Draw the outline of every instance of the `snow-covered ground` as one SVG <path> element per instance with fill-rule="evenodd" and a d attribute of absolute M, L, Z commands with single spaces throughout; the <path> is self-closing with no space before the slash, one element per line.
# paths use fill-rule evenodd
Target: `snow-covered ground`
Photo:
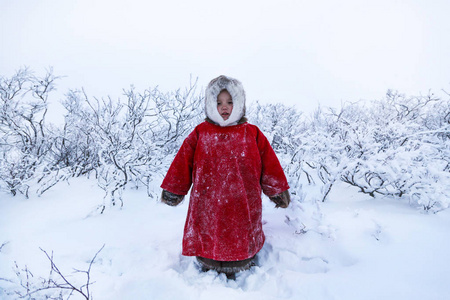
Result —
<path fill-rule="evenodd" d="M 19 278 L 27 282 L 23 269 L 27 268 L 34 276 L 27 281 L 38 286 L 41 278 L 49 278 L 50 264 L 42 249 L 49 253 L 60 270 L 77 286 L 82 286 L 86 281 L 85 273 L 74 273 L 74 269 L 87 270 L 94 255 L 105 245 L 92 265 L 91 280 L 96 282 L 90 286 L 93 299 L 216 299 L 315 299 L 359 299 L 425 299 L 429 300 L 450 299 L 450 209 L 431 215 L 413 209 L 406 203 L 385 199 L 374 199 L 343 186 L 332 191 L 326 203 L 294 203 L 288 210 L 278 209 L 265 197 L 263 214 L 266 243 L 259 255 L 258 266 L 239 274 L 234 282 L 212 271 L 204 273 L 200 272 L 193 258 L 181 256 L 182 233 L 188 204 L 187 199 L 179 207 L 170 207 L 148 197 L 144 190 L 127 190 L 124 194 L 124 209 L 108 208 L 102 216 L 96 212 L 96 207 L 103 202 L 103 194 L 94 180 L 72 179 L 69 185 L 62 182 L 39 198 L 32 195 L 29 199 L 0 194 L 0 299 L 17 299 L 14 290 L 19 290 Z M 82 299 L 75 293 L 71 299 Z"/>

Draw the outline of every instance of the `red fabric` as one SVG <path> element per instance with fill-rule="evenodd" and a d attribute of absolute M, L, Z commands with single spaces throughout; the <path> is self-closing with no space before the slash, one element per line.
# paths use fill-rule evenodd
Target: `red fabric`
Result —
<path fill-rule="evenodd" d="M 183 255 L 190 256 L 198 256 L 223 261 L 232 261 L 248 259 L 256 254 L 263 246 L 265 237 L 262 228 L 261 216 L 262 214 L 261 191 L 269 197 L 290 189 L 281 166 L 268 140 L 256 126 L 247 123 L 226 127 L 221 127 L 204 121 L 186 138 L 170 167 L 161 187 L 170 192 L 181 195 L 186 195 L 193 183 L 191 192 L 188 213 L 184 231 L 183 246 Z"/>

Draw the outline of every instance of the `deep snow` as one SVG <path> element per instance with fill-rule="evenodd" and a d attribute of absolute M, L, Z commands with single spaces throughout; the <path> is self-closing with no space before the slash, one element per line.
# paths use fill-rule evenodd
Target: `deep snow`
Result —
<path fill-rule="evenodd" d="M 181 256 L 181 244 L 188 199 L 177 207 L 169 207 L 147 196 L 145 190 L 127 190 L 124 194 L 124 209 L 108 208 L 102 216 L 96 212 L 96 207 L 103 202 L 103 193 L 96 185 L 95 180 L 71 179 L 70 184 L 60 183 L 41 197 L 32 196 L 28 199 L 0 194 L 0 269 L 0 299 L 17 299 L 13 292 L 18 289 L 15 262 L 21 270 L 26 266 L 34 275 L 33 280 L 37 283 L 40 277 L 49 278 L 50 263 L 40 248 L 54 254 L 54 262 L 79 287 L 85 282 L 84 274 L 73 272 L 73 268 L 85 270 L 96 252 L 104 245 L 92 267 L 91 274 L 94 284 L 90 287 L 94 299 L 268 299 L 409 299 L 448 299 L 450 292 L 450 258 L 450 209 L 431 215 L 411 208 L 408 204 L 388 199 L 374 199 L 359 193 L 351 187 L 337 187 L 330 195 L 326 203 L 307 202 L 293 205 L 286 210 L 278 209 L 265 197 L 263 201 L 263 215 L 266 243 L 259 255 L 258 266 L 237 276 L 236 281 L 228 281 L 225 276 L 212 271 L 204 273 L 200 272 L 193 258 Z M 309 191 L 306 186 L 303 191 L 308 195 Z M 155 180 L 155 191 L 159 183 Z M 75 295 L 70 299 L 81 299 Z"/>

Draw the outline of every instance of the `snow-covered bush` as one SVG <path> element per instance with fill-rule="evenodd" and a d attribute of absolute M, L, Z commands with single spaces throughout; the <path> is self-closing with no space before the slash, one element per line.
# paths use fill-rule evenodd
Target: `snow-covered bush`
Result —
<path fill-rule="evenodd" d="M 81 90 L 69 90 L 62 103 L 66 111 L 64 125 L 59 127 L 46 123 L 48 95 L 54 90 L 56 78 L 51 71 L 42 77 L 35 76 L 27 69 L 22 69 L 10 78 L 0 77 L 0 185 L 3 190 L 28 195 L 31 184 L 37 186 L 36 193 L 41 194 L 62 180 L 66 180 L 73 176 L 95 176 L 100 187 L 104 189 L 106 202 L 99 207 L 104 210 L 108 201 L 113 205 L 123 205 L 121 194 L 125 187 L 146 187 L 149 197 L 159 193 L 149 186 L 155 176 L 163 176 L 184 139 L 203 118 L 203 95 L 196 91 L 196 82 L 191 82 L 187 89 L 164 93 L 155 88 L 138 92 L 132 87 L 124 92 L 123 98 L 119 100 L 90 98 Z M 312 116 L 305 116 L 295 108 L 280 103 L 268 104 L 252 103 L 248 105 L 248 119 L 265 133 L 278 156 L 288 178 L 293 198 L 302 202 L 306 197 L 324 202 L 338 181 L 355 186 L 362 192 L 374 197 L 378 195 L 408 199 L 410 203 L 426 210 L 437 211 L 447 208 L 450 203 L 449 181 L 450 177 L 450 100 L 439 98 L 432 94 L 426 96 L 408 97 L 397 92 L 388 91 L 384 100 L 344 104 L 339 110 L 318 108 Z"/>
<path fill-rule="evenodd" d="M 449 173 L 446 169 L 450 160 L 448 153 L 448 141 L 444 133 L 449 131 L 449 124 L 444 125 L 445 114 L 448 120 L 448 109 L 432 109 L 436 104 L 448 107 L 449 101 L 436 98 L 431 95 L 424 97 L 409 97 L 389 91 L 386 95 L 386 99 L 370 103 L 370 110 L 359 104 L 348 113 L 343 109 L 343 115 L 346 122 L 355 116 L 355 110 L 361 110 L 356 114 L 365 115 L 362 122 L 358 122 L 358 128 L 353 128 L 349 134 L 351 138 L 346 145 L 354 149 L 352 160 L 347 169 L 342 175 L 343 181 L 356 186 L 362 191 L 372 196 L 376 193 L 396 197 L 407 197 L 412 204 L 418 204 L 426 210 L 437 210 L 448 207 L 449 201 L 449 191 L 445 183 L 450 181 Z M 429 124 L 435 119 L 440 121 L 431 129 Z"/>
<path fill-rule="evenodd" d="M 248 116 L 250 123 L 257 125 L 268 139 L 277 155 L 288 179 L 291 188 L 290 190 L 292 195 L 298 195 L 299 200 L 303 198 L 302 185 L 300 179 L 302 173 L 299 160 L 303 155 L 298 153 L 303 151 L 301 135 L 304 131 L 304 123 L 302 120 L 302 113 L 295 109 L 295 107 L 285 105 L 280 103 L 274 104 L 261 104 L 257 102 L 249 104 L 248 111 Z"/>
<path fill-rule="evenodd" d="M 301 159 L 301 164 L 303 171 L 307 176 L 308 181 L 320 186 L 320 200 L 324 202 L 336 182 L 339 181 L 342 173 L 347 167 L 348 163 L 348 153 L 349 149 L 345 143 L 347 137 L 345 132 L 341 131 L 335 119 L 331 113 L 327 113 L 320 106 L 308 120 L 307 118 L 305 129 L 302 135 L 302 142 L 303 153 Z"/>
<path fill-rule="evenodd" d="M 150 124 L 152 128 L 152 133 L 151 138 L 162 152 L 162 157 L 170 156 L 174 156 L 180 147 L 184 139 L 194 128 L 197 125 L 203 121 L 204 117 L 203 106 L 203 95 L 196 91 L 197 82 L 190 82 L 189 87 L 183 90 L 179 89 L 173 92 L 165 93 L 159 92 L 152 97 L 152 119 Z"/>
<path fill-rule="evenodd" d="M 292 107 L 287 107 L 281 104 L 256 105 L 250 108 L 250 120 L 259 126 L 267 136 L 282 163 L 291 186 L 292 193 L 303 195 L 302 186 L 308 183 L 308 193 L 317 194 L 317 188 L 321 200 L 325 201 L 336 182 L 340 181 L 355 186 L 362 192 L 374 197 L 378 195 L 408 199 L 412 205 L 421 207 L 425 210 L 437 211 L 447 208 L 450 203 L 450 189 L 446 183 L 450 181 L 450 157 L 449 153 L 450 121 L 450 100 L 437 98 L 432 94 L 426 96 L 410 97 L 389 90 L 384 100 L 346 104 L 339 110 L 318 108 L 311 117 L 304 117 Z"/>
<path fill-rule="evenodd" d="M 448 149 L 449 117 L 449 101 L 429 95 L 425 97 L 409 97 L 389 91 L 384 100 L 365 103 L 354 103 L 343 106 L 339 112 L 332 110 L 325 112 L 318 110 L 311 121 L 303 140 L 305 171 L 309 168 L 315 169 L 323 185 L 323 201 L 336 179 L 357 187 L 364 193 L 374 196 L 378 194 L 396 198 L 405 197 L 414 205 L 420 205 L 423 209 L 436 211 L 448 207 L 450 198 L 448 184 L 450 178 L 449 167 L 450 158 Z"/>
<path fill-rule="evenodd" d="M 51 166 L 51 162 L 46 160 L 53 139 L 45 124 L 45 119 L 48 108 L 48 96 L 54 90 L 56 78 L 50 69 L 45 76 L 41 77 L 36 76 L 26 68 L 20 70 L 10 78 L 0 76 L 0 151 L 2 158 L 0 162 L 0 186 L 14 195 L 18 192 L 28 196 L 29 184 L 33 179 L 42 178 Z"/>
<path fill-rule="evenodd" d="M 154 175 L 164 173 L 170 160 L 178 149 L 185 136 L 191 131 L 200 114 L 201 107 L 200 102 L 201 96 L 195 94 L 195 84 L 183 92 L 179 90 L 172 93 L 162 93 L 157 88 L 146 90 L 142 93 L 136 92 L 133 87 L 124 91 L 125 100 L 114 101 L 110 98 L 102 99 L 91 99 L 81 91 L 71 91 L 67 96 L 63 104 L 67 111 L 64 129 L 61 133 L 57 145 L 58 161 L 64 165 L 72 168 L 74 176 L 95 172 L 100 187 L 106 191 L 105 198 L 109 197 L 113 206 L 120 202 L 122 207 L 122 192 L 126 185 L 137 187 L 145 185 L 149 195 L 153 196 L 154 192 L 147 189 Z M 105 202 L 101 207 L 102 211 L 106 208 Z"/>
<path fill-rule="evenodd" d="M 84 104 L 85 100 L 84 94 L 79 91 L 70 90 L 62 102 L 62 104 L 66 111 L 64 117 L 64 124 L 62 128 L 54 128 L 55 138 L 51 154 L 56 167 L 61 168 L 69 168 L 71 176 L 76 176 L 87 175 L 99 167 L 98 144 L 94 137 L 94 129 L 89 119 L 89 115 Z"/>

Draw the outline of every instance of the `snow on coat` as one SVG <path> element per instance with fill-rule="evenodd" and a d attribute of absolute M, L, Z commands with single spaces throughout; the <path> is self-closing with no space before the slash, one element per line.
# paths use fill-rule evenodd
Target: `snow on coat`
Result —
<path fill-rule="evenodd" d="M 182 254 L 188 256 L 198 256 L 221 261 L 233 261 L 251 258 L 262 248 L 265 239 L 262 227 L 262 209 L 261 196 L 262 192 L 268 196 L 273 196 L 289 189 L 283 170 L 269 142 L 257 126 L 248 123 L 238 124 L 245 112 L 245 94 L 240 83 L 223 75 L 211 82 L 206 91 L 206 115 L 216 123 L 204 122 L 197 126 L 184 141 L 169 169 L 161 186 L 165 190 L 178 195 L 186 195 L 192 186 L 187 217 L 184 230 Z M 219 114 L 213 115 L 208 107 L 217 109 L 217 96 L 225 87 L 233 98 L 233 111 L 228 121 L 233 117 L 231 123 L 215 122 L 223 120 Z"/>
<path fill-rule="evenodd" d="M 246 123 L 233 126 L 223 127 L 205 122 L 198 126 L 186 139 L 176 156 L 161 186 L 164 190 L 181 195 L 186 195 L 192 184 L 188 214 L 185 226 L 183 242 L 183 255 L 190 256 L 200 256 L 216 260 L 227 261 L 242 260 L 252 257 L 262 248 L 264 241 L 261 218 L 262 211 L 261 198 L 261 191 L 268 196 L 273 196 L 289 189 L 284 173 L 274 152 L 267 139 L 256 126 Z"/>

